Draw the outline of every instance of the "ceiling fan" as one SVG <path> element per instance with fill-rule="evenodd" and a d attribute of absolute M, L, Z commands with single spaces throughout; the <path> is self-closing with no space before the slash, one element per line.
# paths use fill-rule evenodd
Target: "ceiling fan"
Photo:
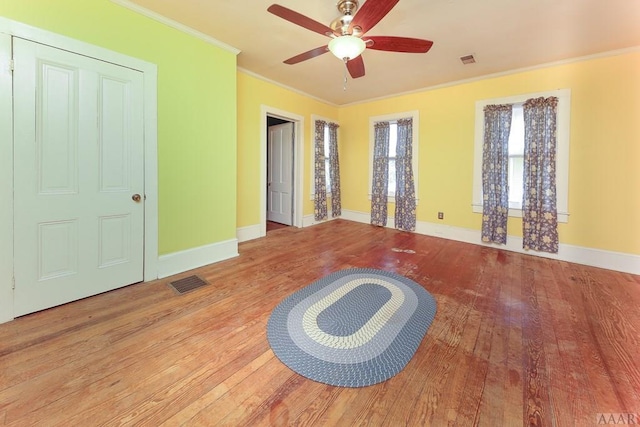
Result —
<path fill-rule="evenodd" d="M 287 59 L 284 63 L 291 65 L 316 57 L 330 51 L 337 57 L 345 62 L 350 75 L 353 79 L 365 76 L 365 68 L 361 54 L 366 48 L 383 51 L 414 53 L 425 53 L 433 46 L 433 41 L 413 38 L 389 36 L 365 36 L 365 33 L 375 26 L 400 0 L 367 0 L 359 10 L 357 0 L 338 0 L 337 7 L 342 15 L 327 26 L 283 6 L 276 4 L 271 5 L 267 11 L 297 25 L 333 39 L 328 44 L 308 51 Z"/>

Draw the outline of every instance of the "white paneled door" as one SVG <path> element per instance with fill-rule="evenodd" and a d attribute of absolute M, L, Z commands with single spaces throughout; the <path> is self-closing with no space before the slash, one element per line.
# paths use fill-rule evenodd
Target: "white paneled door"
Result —
<path fill-rule="evenodd" d="M 268 155 L 269 163 L 268 167 L 267 194 L 267 219 L 269 220 L 288 225 L 292 225 L 293 176 L 293 123 L 290 122 L 269 127 L 268 138 Z"/>
<path fill-rule="evenodd" d="M 143 76 L 140 72 L 77 54 L 14 37 L 14 268 L 15 282 L 14 303 L 15 317 L 110 290 L 143 280 L 144 200 Z"/>

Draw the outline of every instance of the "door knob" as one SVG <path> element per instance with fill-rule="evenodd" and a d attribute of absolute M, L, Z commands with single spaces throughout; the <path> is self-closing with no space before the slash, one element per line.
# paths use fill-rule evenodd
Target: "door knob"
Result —
<path fill-rule="evenodd" d="M 132 196 L 132 200 L 136 202 L 140 202 L 141 198 L 140 194 L 135 194 Z"/>

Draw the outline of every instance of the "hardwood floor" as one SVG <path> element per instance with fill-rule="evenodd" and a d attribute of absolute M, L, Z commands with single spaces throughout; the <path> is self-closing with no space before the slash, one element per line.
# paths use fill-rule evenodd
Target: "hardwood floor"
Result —
<path fill-rule="evenodd" d="M 266 226 L 266 231 L 268 232 L 276 230 L 283 228 L 289 227 L 289 225 L 279 223 L 271 221 L 267 221 Z"/>
<path fill-rule="evenodd" d="M 640 277 L 356 223 L 338 220 L 304 229 L 289 227 L 271 232 L 267 237 L 241 244 L 238 257 L 156 282 L 139 284 L 27 316 L 0 326 L 0 424 L 13 426 L 174 425 L 233 426 L 289 425 L 490 426 L 596 426 L 598 413 L 640 414 Z M 423 285 L 438 301 L 437 315 L 415 355 L 404 370 L 384 383 L 357 389 L 332 387 L 303 378 L 286 368 L 271 352 L 264 332 L 270 312 L 284 297 L 332 271 L 353 267 L 373 267 L 397 272 Z M 177 296 L 166 283 L 193 273 L 208 280 L 212 285 Z"/>

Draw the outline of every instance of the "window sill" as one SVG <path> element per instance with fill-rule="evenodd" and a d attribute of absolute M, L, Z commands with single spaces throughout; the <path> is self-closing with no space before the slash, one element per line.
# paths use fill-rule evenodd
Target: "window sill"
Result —
<path fill-rule="evenodd" d="M 565 212 L 558 212 L 558 223 L 568 223 L 569 214 Z M 522 210 L 518 209 L 510 208 L 508 216 L 511 217 L 522 218 Z M 477 204 L 473 204 L 472 207 L 474 213 L 478 213 L 482 214 L 483 206 Z"/>

